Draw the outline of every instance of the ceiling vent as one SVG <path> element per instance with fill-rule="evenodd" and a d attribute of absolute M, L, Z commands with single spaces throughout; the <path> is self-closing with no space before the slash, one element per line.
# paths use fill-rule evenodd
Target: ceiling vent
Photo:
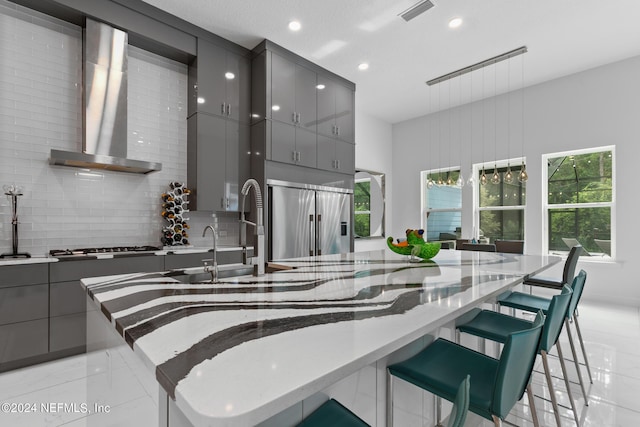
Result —
<path fill-rule="evenodd" d="M 399 15 L 401 17 L 407 22 L 425 12 L 435 6 L 430 0 L 425 0 L 417 3 L 406 10 Z"/>

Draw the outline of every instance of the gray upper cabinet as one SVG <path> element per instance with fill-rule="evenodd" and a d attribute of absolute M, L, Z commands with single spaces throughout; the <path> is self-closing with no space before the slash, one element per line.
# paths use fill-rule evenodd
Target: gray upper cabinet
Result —
<path fill-rule="evenodd" d="M 196 60 L 191 64 L 189 72 L 189 85 L 190 89 L 189 106 L 189 116 L 198 111 L 244 122 L 249 122 L 251 81 L 250 62 L 249 58 L 242 56 L 202 39 L 198 39 L 198 54 Z"/>
<path fill-rule="evenodd" d="M 239 209 L 238 196 L 240 190 L 239 186 L 249 177 L 250 161 L 250 149 L 249 128 L 247 124 L 204 113 L 200 113 L 188 118 L 188 185 L 193 191 L 193 195 L 190 200 L 190 210 L 220 211 L 235 211 Z"/>
<path fill-rule="evenodd" d="M 273 121 L 271 127 L 272 134 L 271 135 L 271 147 L 270 160 L 294 164 L 307 167 L 316 167 L 316 133 L 304 129 Z"/>
<path fill-rule="evenodd" d="M 315 132 L 317 116 L 316 95 L 317 76 L 315 72 L 272 52 L 271 67 L 271 101 L 270 112 L 272 120 L 297 126 Z"/>
<path fill-rule="evenodd" d="M 351 143 L 338 140 L 322 135 L 318 135 L 317 144 L 317 168 L 340 173 L 351 174 L 355 174 L 355 145 Z"/>
<path fill-rule="evenodd" d="M 318 74 L 317 105 L 318 103 L 317 111 L 318 133 L 324 135 L 337 139 L 352 143 L 355 141 L 354 118 L 354 91 L 350 88 L 340 84 L 328 77 Z"/>

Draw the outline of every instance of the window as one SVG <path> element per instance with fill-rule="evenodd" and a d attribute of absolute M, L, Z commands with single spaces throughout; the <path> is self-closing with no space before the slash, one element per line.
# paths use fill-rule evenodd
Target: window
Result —
<path fill-rule="evenodd" d="M 380 237 L 384 237 L 384 188 L 385 176 L 383 173 L 358 170 L 355 175 L 354 196 L 354 234 L 356 238 Z"/>
<path fill-rule="evenodd" d="M 613 258 L 612 234 L 615 203 L 614 168 L 614 147 L 601 147 L 601 148 L 563 153 L 550 154 L 543 157 L 547 165 L 546 176 L 546 199 L 544 204 L 547 235 L 546 244 L 550 253 L 564 253 L 577 243 L 581 244 L 585 250 L 582 256 L 598 256 L 604 258 Z"/>
<path fill-rule="evenodd" d="M 422 226 L 426 231 L 426 240 L 430 241 L 435 240 L 454 240 L 460 237 L 461 229 L 462 189 L 460 185 L 456 183 L 459 177 L 459 169 L 446 171 L 423 171 L 421 174 L 421 186 L 423 198 L 422 204 L 423 208 Z M 434 184 L 431 186 L 427 185 L 430 178 Z M 446 182 L 450 182 L 449 186 Z"/>
<path fill-rule="evenodd" d="M 477 175 L 477 215 L 478 232 L 474 233 L 481 243 L 493 243 L 496 239 L 505 240 L 524 240 L 524 216 L 526 200 L 526 182 L 520 182 L 517 177 L 521 169 L 521 159 L 510 161 L 513 180 L 509 183 L 505 182 L 504 178 L 508 166 L 506 162 L 495 164 L 485 164 L 484 169 L 487 179 L 486 185 L 480 184 L 483 171 L 483 165 L 476 165 Z M 495 169 L 501 178 L 498 183 L 490 182 Z"/>

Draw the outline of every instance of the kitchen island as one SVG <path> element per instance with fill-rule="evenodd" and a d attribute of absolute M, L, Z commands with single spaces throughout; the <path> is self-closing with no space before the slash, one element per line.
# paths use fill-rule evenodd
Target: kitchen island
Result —
<path fill-rule="evenodd" d="M 82 279 L 91 301 L 139 357 L 160 385 L 160 425 L 222 425 L 245 426 L 255 425 L 287 411 L 303 416 L 319 404 L 317 395 L 339 381 L 373 365 L 377 371 L 384 371 L 384 360 L 428 334 L 432 334 L 469 310 L 560 261 L 559 257 L 443 250 L 433 260 L 413 263 L 406 257 L 386 251 L 378 251 L 300 258 L 281 262 L 295 268 L 259 277 L 245 276 L 223 279 L 214 284 L 191 283 L 179 272 L 145 273 Z M 371 404 L 374 412 L 364 416 L 371 425 L 384 418 L 384 384 L 376 381 Z M 178 422 L 167 423 L 166 413 L 179 412 Z M 315 403 L 303 408 L 301 402 L 315 397 Z"/>

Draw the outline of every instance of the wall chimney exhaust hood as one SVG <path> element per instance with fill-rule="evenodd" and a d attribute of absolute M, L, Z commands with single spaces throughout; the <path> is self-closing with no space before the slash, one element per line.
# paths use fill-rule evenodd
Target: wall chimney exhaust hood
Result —
<path fill-rule="evenodd" d="M 144 174 L 161 170 L 163 166 L 159 163 L 127 159 L 127 75 L 128 59 L 127 55 L 128 41 L 127 33 L 104 24 L 87 18 L 84 33 L 84 99 L 83 128 L 84 132 L 82 152 L 71 152 L 52 149 L 49 164 L 55 165 L 108 170 Z"/>

